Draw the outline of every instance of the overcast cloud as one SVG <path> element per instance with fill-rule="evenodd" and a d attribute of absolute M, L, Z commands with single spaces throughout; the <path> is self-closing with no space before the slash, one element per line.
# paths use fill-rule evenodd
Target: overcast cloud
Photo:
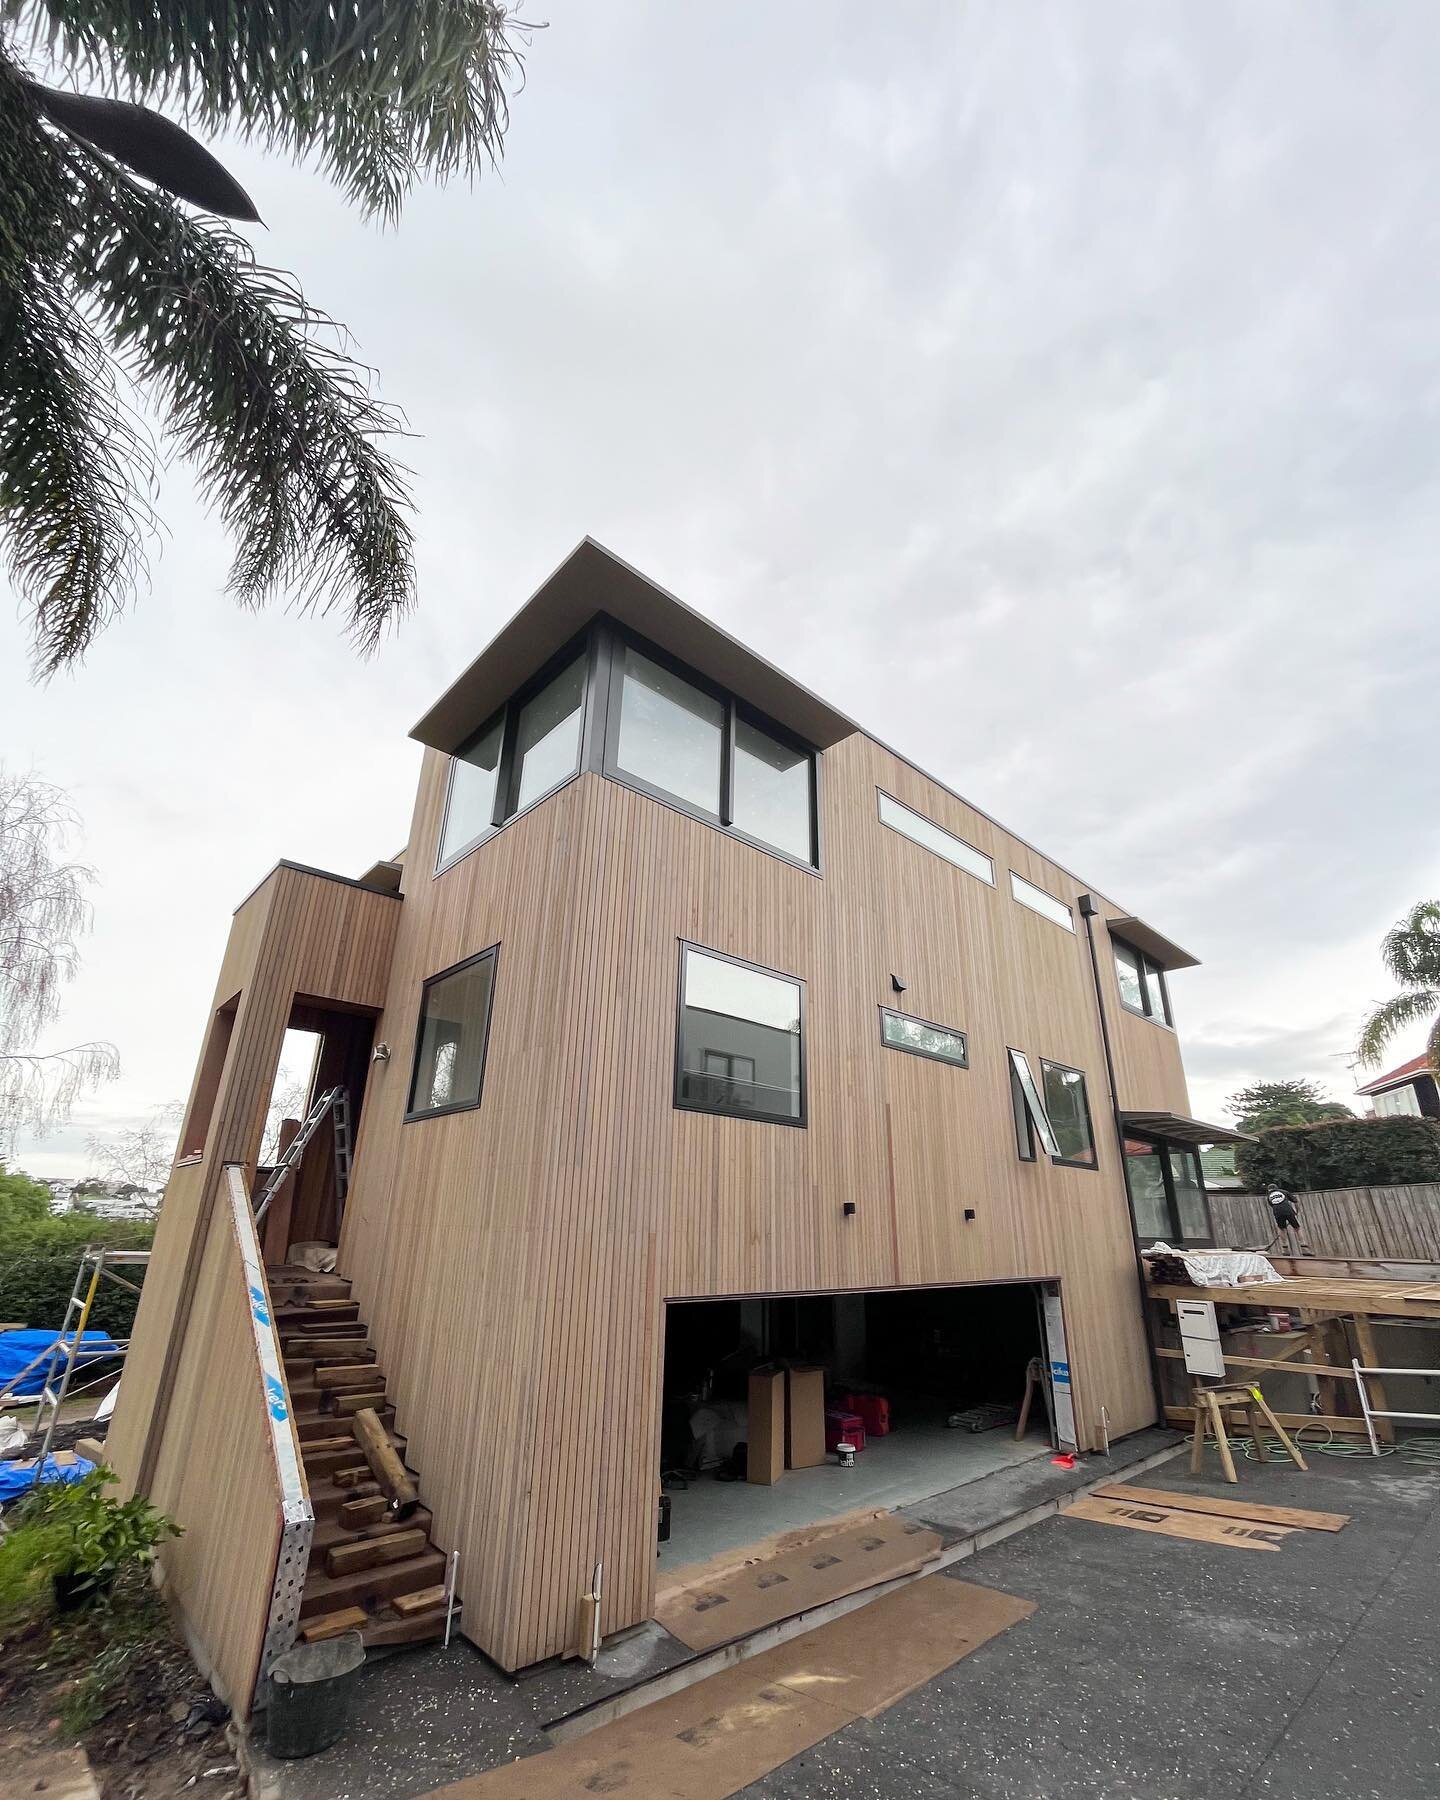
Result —
<path fill-rule="evenodd" d="M 170 533 L 150 591 L 73 677 L 32 688 L 13 603 L 0 605 L 0 750 L 69 790 L 86 821 L 83 855 L 99 870 L 95 930 L 54 1042 L 112 1038 L 126 1071 L 57 1141 L 21 1146 L 34 1173 L 82 1174 L 86 1131 L 139 1118 L 187 1090 L 231 909 L 280 854 L 352 874 L 404 842 L 420 753 L 406 729 L 577 539 L 588 531 L 1203 959 L 1172 984 L 1198 1114 L 1249 1079 L 1310 1074 L 1347 1099 L 1357 1015 L 1387 988 L 1375 949 L 1384 927 L 1439 884 L 1435 570 L 1440 554 L 1437 322 L 1440 10 L 1431 5 L 859 4 L 851 0 L 746 10 L 555 0 L 533 44 L 501 178 L 415 196 L 397 234 L 366 227 L 317 177 L 240 146 L 226 156 L 270 223 L 256 244 L 348 324 L 418 436 L 407 448 L 419 503 L 420 610 L 370 663 L 358 663 L 328 621 L 238 614 L 223 596 L 227 546 L 175 467 L 163 496 Z"/>

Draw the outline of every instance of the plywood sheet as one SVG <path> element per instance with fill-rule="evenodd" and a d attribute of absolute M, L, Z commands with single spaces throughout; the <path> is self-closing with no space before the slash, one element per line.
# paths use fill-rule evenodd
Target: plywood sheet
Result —
<path fill-rule="evenodd" d="M 710 1649 L 780 1620 L 920 1568 L 937 1555 L 942 1544 L 939 1535 L 894 1514 L 887 1518 L 823 1537 L 809 1545 L 752 1563 L 718 1580 L 671 1591 L 655 1609 L 658 1622 L 693 1650 Z"/>
<path fill-rule="evenodd" d="M 1350 1516 L 1302 1508 L 1272 1505 L 1241 1498 L 1222 1498 L 1141 1487 L 1112 1484 L 1092 1489 L 1094 1496 L 1165 1507 L 1169 1509 L 1336 1533 L 1350 1522 Z"/>
<path fill-rule="evenodd" d="M 1068 1507 L 1061 1517 L 1124 1527 L 1135 1530 L 1235 1548 L 1272 1551 L 1279 1549 L 1281 1540 L 1290 1535 L 1293 1528 L 1244 1520 L 1229 1520 L 1183 1512 L 1159 1506 L 1089 1496 Z"/>
<path fill-rule="evenodd" d="M 598 1793 L 628 1800 L 723 1800 L 857 1718 L 874 1716 L 1034 1610 L 1034 1602 L 937 1576 L 915 1583 L 868 1606 L 558 1748 L 436 1791 L 428 1800 L 591 1800 Z"/>

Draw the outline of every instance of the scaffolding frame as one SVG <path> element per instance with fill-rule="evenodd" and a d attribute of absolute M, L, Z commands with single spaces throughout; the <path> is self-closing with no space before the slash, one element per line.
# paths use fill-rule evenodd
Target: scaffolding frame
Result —
<path fill-rule="evenodd" d="M 83 1337 L 103 1278 L 137 1295 L 142 1291 L 139 1285 L 118 1273 L 118 1267 L 148 1266 L 151 1251 L 87 1245 L 82 1252 L 63 1321 L 57 1336 L 0 1389 L 0 1404 L 13 1396 L 20 1383 L 43 1364 L 45 1368 L 34 1427 L 38 1432 L 42 1418 L 46 1421 L 43 1442 L 35 1459 L 34 1482 L 38 1486 L 51 1448 L 62 1407 L 70 1393 L 76 1369 L 90 1362 L 123 1362 L 132 1340 L 115 1339 L 116 1351 L 86 1355 Z"/>

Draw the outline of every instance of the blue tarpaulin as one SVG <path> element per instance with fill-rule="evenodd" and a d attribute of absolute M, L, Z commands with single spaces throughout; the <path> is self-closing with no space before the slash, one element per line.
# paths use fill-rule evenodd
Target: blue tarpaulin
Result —
<path fill-rule="evenodd" d="M 54 1331 L 26 1329 L 0 1332 L 0 1388 L 4 1388 L 27 1365 L 54 1343 L 58 1334 Z M 121 1347 L 104 1331 L 88 1331 L 83 1334 L 76 1360 L 76 1368 L 122 1354 Z M 35 1398 L 41 1393 L 50 1360 L 48 1356 L 26 1376 L 7 1398 Z M 75 1334 L 68 1334 L 67 1344 Z"/>
<path fill-rule="evenodd" d="M 32 1462 L 22 1467 L 17 1461 L 0 1462 L 0 1505 L 4 1505 L 26 1493 L 35 1485 L 35 1472 Z M 53 1455 L 46 1458 L 40 1478 L 42 1482 L 77 1482 L 92 1471 L 97 1465 L 77 1455 L 73 1461 L 60 1464 Z"/>

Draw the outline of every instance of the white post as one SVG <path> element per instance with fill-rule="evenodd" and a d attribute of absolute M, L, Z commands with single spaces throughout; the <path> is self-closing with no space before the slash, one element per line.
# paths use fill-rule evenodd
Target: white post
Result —
<path fill-rule="evenodd" d="M 1366 1373 L 1357 1359 L 1352 1359 L 1352 1368 L 1354 1372 L 1367 1431 L 1373 1456 L 1379 1457 L 1381 1452 L 1375 1430 L 1364 1377 Z"/>

